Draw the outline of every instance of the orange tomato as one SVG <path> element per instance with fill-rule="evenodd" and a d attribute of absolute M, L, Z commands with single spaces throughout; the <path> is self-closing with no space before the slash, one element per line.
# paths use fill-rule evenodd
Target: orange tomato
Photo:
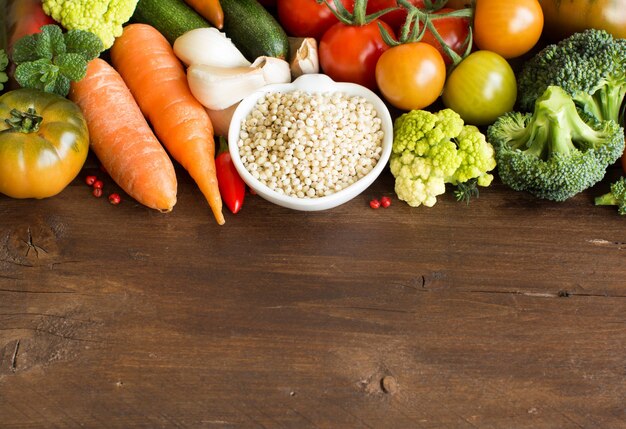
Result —
<path fill-rule="evenodd" d="M 568 1 L 554 0 L 539 0 L 543 10 L 545 21 L 545 31 L 552 40 L 558 40 L 580 31 L 590 28 L 603 29 L 618 38 L 626 38 L 626 0 L 572 0 Z"/>
<path fill-rule="evenodd" d="M 446 65 L 440 53 L 431 45 L 421 42 L 413 42 L 392 47 L 381 55 L 376 66 L 376 82 L 385 99 L 394 106 L 402 110 L 422 109 L 433 103 L 441 94 L 446 78 Z"/>
<path fill-rule="evenodd" d="M 508 59 L 520 56 L 531 50 L 541 36 L 544 21 L 542 8 L 538 0 L 477 0 L 474 17 L 474 40 L 478 48 L 494 52 Z"/>

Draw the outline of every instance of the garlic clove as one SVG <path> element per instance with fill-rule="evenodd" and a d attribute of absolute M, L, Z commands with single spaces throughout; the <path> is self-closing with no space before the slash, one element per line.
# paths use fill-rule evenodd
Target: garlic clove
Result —
<path fill-rule="evenodd" d="M 266 84 L 283 83 L 287 83 L 291 82 L 291 76 L 290 67 L 288 62 L 279 58 L 262 56 L 257 58 L 252 64 L 251 67 L 260 69 L 262 71 Z"/>
<path fill-rule="evenodd" d="M 262 69 L 254 67 L 236 67 L 232 68 L 211 66 L 203 64 L 192 64 L 187 70 L 187 78 L 190 90 L 196 99 L 207 108 L 213 110 L 222 110 L 227 108 L 238 102 L 257 89 L 263 87 L 266 83 Z"/>
<path fill-rule="evenodd" d="M 292 79 L 294 79 L 304 74 L 315 74 L 320 72 L 317 42 L 315 38 L 308 37 L 300 38 L 290 37 L 289 39 L 291 56 L 290 57 L 290 67 Z"/>
<path fill-rule="evenodd" d="M 250 63 L 233 43 L 224 33 L 212 27 L 194 29 L 186 32 L 176 39 L 173 46 L 174 53 L 187 66 L 194 64 L 204 64 L 222 67 L 240 67 L 250 66 Z"/>

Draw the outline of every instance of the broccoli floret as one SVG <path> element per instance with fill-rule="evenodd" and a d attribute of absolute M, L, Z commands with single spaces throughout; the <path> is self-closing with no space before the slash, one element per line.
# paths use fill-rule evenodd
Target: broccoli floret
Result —
<path fill-rule="evenodd" d="M 488 141 L 494 144 L 499 175 L 503 183 L 518 191 L 527 191 L 538 197 L 558 201 L 563 201 L 592 186 L 603 178 L 607 167 L 619 158 L 624 149 L 624 138 L 623 129 L 614 120 L 601 121 L 578 110 L 569 94 L 557 86 L 549 86 L 542 96 L 537 99 L 533 114 L 525 114 L 518 112 L 510 112 L 500 117 L 487 130 Z"/>
<path fill-rule="evenodd" d="M 626 177 L 622 177 L 610 186 L 610 192 L 595 198 L 595 205 L 611 205 L 618 206 L 618 213 L 621 215 L 626 215 Z"/>
<path fill-rule="evenodd" d="M 520 109 L 526 112 L 532 112 L 535 102 L 544 92 L 548 86 L 560 86 L 570 95 L 579 108 L 601 120 L 613 120 L 620 124 L 623 124 L 623 102 L 626 95 L 626 40 L 614 38 L 604 30 L 589 29 L 575 34 L 557 43 L 546 47 L 525 63 L 517 77 Z"/>
<path fill-rule="evenodd" d="M 438 195 L 445 193 L 447 183 L 458 185 L 475 179 L 480 185 L 487 186 L 491 183 L 492 176 L 486 172 L 495 168 L 494 149 L 475 126 L 465 125 L 459 115 L 451 109 L 444 109 L 435 113 L 423 110 L 413 110 L 398 117 L 394 124 L 394 139 L 390 164 L 390 169 L 395 178 L 395 191 L 399 198 L 414 207 L 421 205 L 431 207 L 436 203 Z M 475 195 L 475 191 L 466 195 Z"/>
<path fill-rule="evenodd" d="M 134 13 L 138 0 L 42 0 L 43 11 L 68 30 L 75 29 L 88 31 L 97 35 L 101 40 L 105 49 L 110 48 L 116 37 L 120 36 L 123 30 L 122 25 L 128 21 Z"/>

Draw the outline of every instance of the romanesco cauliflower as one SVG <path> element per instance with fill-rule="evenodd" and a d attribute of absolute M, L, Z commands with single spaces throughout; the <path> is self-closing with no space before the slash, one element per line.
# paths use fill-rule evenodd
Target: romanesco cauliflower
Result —
<path fill-rule="evenodd" d="M 465 125 L 460 116 L 451 109 L 444 109 L 435 113 L 423 110 L 414 110 L 406 113 L 397 118 L 394 125 L 394 139 L 392 153 L 390 160 L 390 169 L 395 178 L 395 191 L 399 198 L 414 207 L 421 205 L 432 207 L 437 201 L 436 197 L 446 192 L 445 183 L 456 185 L 475 179 L 480 186 L 488 186 L 494 178 L 488 171 L 495 169 L 494 149 L 486 140 L 484 135 L 474 126 Z"/>
<path fill-rule="evenodd" d="M 74 29 L 89 31 L 97 35 L 102 41 L 105 49 L 110 48 L 116 38 L 122 34 L 122 25 L 128 21 L 134 13 L 138 0 L 42 0 L 43 11 L 69 30 Z"/>

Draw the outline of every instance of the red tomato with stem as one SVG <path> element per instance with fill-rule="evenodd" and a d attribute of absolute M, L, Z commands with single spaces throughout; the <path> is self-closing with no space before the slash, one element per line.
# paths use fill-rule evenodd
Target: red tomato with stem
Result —
<path fill-rule="evenodd" d="M 420 42 L 412 42 L 393 47 L 382 54 L 376 66 L 376 81 L 381 92 L 387 101 L 397 108 L 405 110 L 422 109 L 432 104 L 441 95 L 446 79 L 446 68 L 443 58 L 436 48 L 426 43 Z"/>
<path fill-rule="evenodd" d="M 405 8 L 399 8 L 401 9 L 386 13 L 379 18 L 390 25 L 396 33 L 402 27 L 406 20 L 407 12 Z M 367 4 L 366 14 L 370 14 L 389 8 L 398 8 L 397 0 L 369 0 Z M 425 8 L 424 0 L 409 0 L 411 4 L 421 9 Z"/>
<path fill-rule="evenodd" d="M 474 40 L 478 48 L 494 52 L 507 59 L 518 57 L 531 50 L 538 41 L 542 33 L 544 21 L 542 9 L 538 0 L 477 0 L 474 16 Z"/>
<path fill-rule="evenodd" d="M 296 37 L 313 37 L 320 40 L 324 33 L 333 25 L 339 21 L 325 3 L 317 3 L 316 0 L 277 0 L 277 7 L 278 19 L 288 35 Z M 351 12 L 353 8 L 354 0 L 342 0 L 343 6 Z M 330 0 L 330 3 L 334 6 L 334 0 Z"/>
<path fill-rule="evenodd" d="M 321 39 L 318 50 L 320 65 L 323 71 L 335 81 L 353 82 L 367 87 L 373 90 L 377 88 L 375 72 L 376 64 L 380 56 L 390 47 L 384 42 L 379 29 L 379 23 L 394 37 L 394 32 L 388 24 L 377 19 L 367 24 L 359 26 L 355 25 L 347 25 L 340 22 L 328 29 Z"/>
<path fill-rule="evenodd" d="M 470 22 L 469 18 L 464 18 L 450 17 L 431 20 L 433 25 L 445 43 L 455 52 L 460 55 L 463 54 L 466 48 L 465 43 L 468 37 L 469 33 Z M 441 54 L 446 64 L 452 64 L 452 59 L 445 52 L 440 43 L 428 28 L 420 41 L 430 44 L 435 47 Z M 448 8 L 444 8 L 434 13 L 445 13 L 454 11 L 454 9 Z"/>

